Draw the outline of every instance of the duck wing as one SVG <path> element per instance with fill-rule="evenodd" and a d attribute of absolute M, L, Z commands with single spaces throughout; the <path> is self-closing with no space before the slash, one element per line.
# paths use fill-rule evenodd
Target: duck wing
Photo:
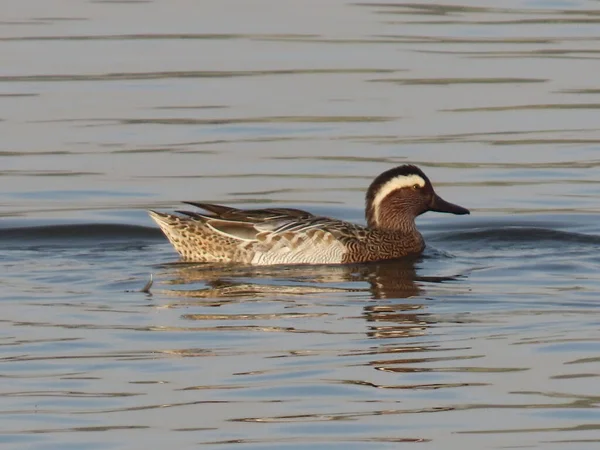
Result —
<path fill-rule="evenodd" d="M 307 211 L 290 208 L 245 209 L 239 209 L 215 204 L 195 202 L 183 202 L 214 214 L 214 216 L 204 216 L 221 219 L 255 223 L 281 219 L 281 220 L 294 218 L 303 219 L 315 216 Z"/>
<path fill-rule="evenodd" d="M 358 231 L 364 228 L 357 225 L 326 217 L 313 215 L 300 210 L 279 208 L 275 209 L 223 211 L 219 216 L 203 214 L 189 211 L 175 211 L 178 213 L 188 216 L 188 220 L 201 222 L 205 226 L 220 234 L 233 239 L 244 241 L 268 241 L 281 239 L 291 240 L 296 236 L 301 236 L 318 232 L 322 234 L 329 234 L 338 239 L 357 237 Z M 304 214 L 288 215 L 286 211 L 298 212 Z"/>

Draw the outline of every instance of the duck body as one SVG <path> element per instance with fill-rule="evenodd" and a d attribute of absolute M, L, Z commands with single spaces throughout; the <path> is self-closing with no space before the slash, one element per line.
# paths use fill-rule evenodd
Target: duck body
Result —
<path fill-rule="evenodd" d="M 207 203 L 185 202 L 208 212 L 177 211 L 177 215 L 152 211 L 148 212 L 184 260 L 191 262 L 223 262 L 256 265 L 293 264 L 346 264 L 398 258 L 421 253 L 426 245 L 414 222 L 415 217 L 428 210 L 465 214 L 470 213 L 466 209 L 446 202 L 436 195 L 427 177 L 416 166 L 401 166 L 383 173 L 372 183 L 367 193 L 367 227 L 327 217 L 317 216 L 303 210 L 284 208 L 256 209 L 245 210 Z"/>
<path fill-rule="evenodd" d="M 289 264 L 339 264 L 397 258 L 421 252 L 425 246 L 420 232 L 406 235 L 386 230 L 373 229 L 326 217 L 317 216 L 305 211 L 289 209 L 264 209 L 244 210 L 203 203 L 190 203 L 213 214 L 208 215 L 185 211 L 181 211 L 182 216 L 151 211 L 150 214 L 184 260 L 196 262 L 233 262 L 256 265 Z"/>

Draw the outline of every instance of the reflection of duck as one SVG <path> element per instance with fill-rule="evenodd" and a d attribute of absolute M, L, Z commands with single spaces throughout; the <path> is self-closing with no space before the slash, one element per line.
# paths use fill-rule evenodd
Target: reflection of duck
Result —
<path fill-rule="evenodd" d="M 169 308 L 196 305 L 216 307 L 259 299 L 296 304 L 301 296 L 310 296 L 311 300 L 324 293 L 329 299 L 358 294 L 376 299 L 402 299 L 421 296 L 423 292 L 448 281 L 456 281 L 459 277 L 428 277 L 418 276 L 414 267 L 415 259 L 411 259 L 354 265 L 256 267 L 206 264 L 180 264 L 168 265 L 168 272 L 175 276 L 169 283 L 178 288 L 162 291 L 169 296 L 179 297 L 178 301 L 170 303 Z M 370 302 L 362 308 L 367 327 L 366 333 L 369 338 L 382 339 L 394 339 L 422 335 L 434 320 L 425 313 L 425 304 L 417 299 L 413 302 Z M 185 314 L 187 320 L 230 319 L 239 315 Z M 373 350 L 374 354 L 403 352 L 411 350 L 389 344 Z M 281 319 L 282 314 L 246 314 L 242 316 L 247 319 Z M 291 312 L 286 314 L 298 317 L 323 315 L 319 312 Z M 205 287 L 199 289 L 190 287 L 201 282 Z"/>
<path fill-rule="evenodd" d="M 328 309 L 305 307 L 322 303 L 324 293 L 327 305 L 346 306 L 361 297 L 363 324 L 352 325 L 352 329 L 362 328 L 368 338 L 380 341 L 360 351 L 350 351 L 348 355 L 374 355 L 367 363 L 378 371 L 395 372 L 413 372 L 431 370 L 413 365 L 436 359 L 422 357 L 422 352 L 438 349 L 435 343 L 429 344 L 408 339 L 426 335 L 430 326 L 436 323 L 437 317 L 427 312 L 427 305 L 423 298 L 424 291 L 443 289 L 442 283 L 459 280 L 459 276 L 448 277 L 418 276 L 415 267 L 416 258 L 364 264 L 316 266 L 270 266 L 264 267 L 200 264 L 171 264 L 164 266 L 173 288 L 162 293 L 179 298 L 168 304 L 169 308 L 201 306 L 197 313 L 188 313 L 181 316 L 188 321 L 225 321 L 229 324 L 218 329 L 228 329 L 297 332 L 297 328 L 288 325 L 290 319 L 305 320 L 332 314 Z M 246 309 L 226 308 L 222 313 L 210 312 L 205 307 L 223 307 L 240 302 L 257 301 L 282 303 L 285 307 L 258 308 L 255 314 Z M 344 380 L 343 383 L 368 384 L 379 388 L 410 389 L 436 389 L 444 386 L 440 384 L 377 385 L 361 380 Z M 239 321 L 257 321 L 251 324 L 239 325 Z M 420 353 L 418 359 L 408 355 L 414 352 Z M 378 301 L 364 302 L 366 296 Z M 204 284 L 203 288 L 197 290 L 197 284 Z M 317 331 L 329 333 L 329 328 Z"/>
<path fill-rule="evenodd" d="M 232 262 L 256 265 L 289 264 L 325 264 L 356 263 L 397 258 L 420 253 L 424 247 L 424 241 L 415 224 L 415 218 L 429 210 L 457 214 L 469 214 L 469 210 L 445 201 L 436 194 L 427 176 L 417 166 L 405 165 L 384 172 L 374 180 L 367 191 L 366 202 L 367 227 L 315 215 L 301 210 L 280 208 L 256 210 L 243 210 L 217 205 L 202 203 L 189 203 L 213 214 L 181 211 L 182 216 L 150 211 L 150 215 L 157 223 L 175 248 L 185 260 L 197 262 Z"/>
<path fill-rule="evenodd" d="M 303 295 L 325 293 L 369 292 L 373 299 L 404 298 L 416 296 L 422 292 L 419 282 L 434 283 L 456 280 L 456 277 L 417 277 L 413 259 L 408 260 L 379 262 L 357 265 L 252 267 L 223 265 L 196 265 L 180 264 L 174 265 L 177 277 L 169 283 L 176 285 L 185 285 L 201 282 L 206 284 L 206 288 L 193 290 L 181 289 L 166 291 L 169 295 L 192 298 L 209 298 L 227 301 L 236 298 L 255 298 L 273 295 Z M 353 283 L 351 287 L 328 286 L 325 284 L 341 284 Z M 262 281 L 260 283 L 236 281 L 249 278 Z M 360 287 L 360 283 L 367 283 L 369 287 Z M 288 284 L 281 284 L 284 278 Z"/>

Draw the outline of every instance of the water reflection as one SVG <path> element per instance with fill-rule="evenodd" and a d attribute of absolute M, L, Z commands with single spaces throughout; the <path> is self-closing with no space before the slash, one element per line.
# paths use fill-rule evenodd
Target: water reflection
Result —
<path fill-rule="evenodd" d="M 197 264 L 175 264 L 165 266 L 166 272 L 172 277 L 167 283 L 176 288 L 161 291 L 169 297 L 180 297 L 177 301 L 170 302 L 167 307 L 172 308 L 196 306 L 205 307 L 217 307 L 260 299 L 275 303 L 288 302 L 293 308 L 298 307 L 296 300 L 302 297 L 323 298 L 323 294 L 341 294 L 340 305 L 351 295 L 369 298 L 373 300 L 408 299 L 423 295 L 425 285 L 431 286 L 459 280 L 460 276 L 419 276 L 415 266 L 419 259 L 394 261 L 357 265 L 322 266 L 251 267 Z M 419 336 L 426 334 L 429 326 L 435 323 L 435 319 L 425 312 L 426 304 L 421 300 L 414 302 L 370 302 L 363 307 L 362 317 L 367 324 L 366 332 L 367 338 L 390 339 Z M 332 313 L 308 312 L 274 312 L 236 314 L 194 313 L 182 315 L 184 320 L 205 321 L 229 321 L 268 320 L 270 324 L 258 328 L 273 330 L 279 320 L 328 316 Z M 376 350 L 376 354 L 401 351 L 387 347 Z M 257 329 L 255 325 L 246 325 L 247 328 Z M 313 332 L 331 332 L 330 329 Z M 300 331 L 289 327 L 288 331 Z"/>
<path fill-rule="evenodd" d="M 164 266 L 172 278 L 166 283 L 176 286 L 187 286 L 201 283 L 205 287 L 190 289 L 169 289 L 165 293 L 172 296 L 194 298 L 227 300 L 238 298 L 260 298 L 275 295 L 309 295 L 321 293 L 345 293 L 360 292 L 369 293 L 372 299 L 410 298 L 419 295 L 423 292 L 421 283 L 441 283 L 459 280 L 459 276 L 418 276 L 415 266 L 417 259 L 398 261 L 390 261 L 358 265 L 301 266 L 253 267 L 239 267 L 223 265 L 175 264 Z M 372 314 L 378 313 L 374 308 Z"/>

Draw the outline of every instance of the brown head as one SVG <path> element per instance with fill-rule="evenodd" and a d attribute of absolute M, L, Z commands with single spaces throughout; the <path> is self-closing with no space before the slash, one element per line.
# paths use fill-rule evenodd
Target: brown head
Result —
<path fill-rule="evenodd" d="M 389 170 L 378 176 L 369 187 L 366 197 L 366 218 L 369 227 L 397 230 L 406 229 L 414 226 L 414 221 L 416 217 L 428 211 L 445 212 L 459 215 L 470 214 L 469 210 L 457 205 L 447 202 L 436 194 L 429 179 L 418 167 L 411 165 L 403 165 Z"/>

